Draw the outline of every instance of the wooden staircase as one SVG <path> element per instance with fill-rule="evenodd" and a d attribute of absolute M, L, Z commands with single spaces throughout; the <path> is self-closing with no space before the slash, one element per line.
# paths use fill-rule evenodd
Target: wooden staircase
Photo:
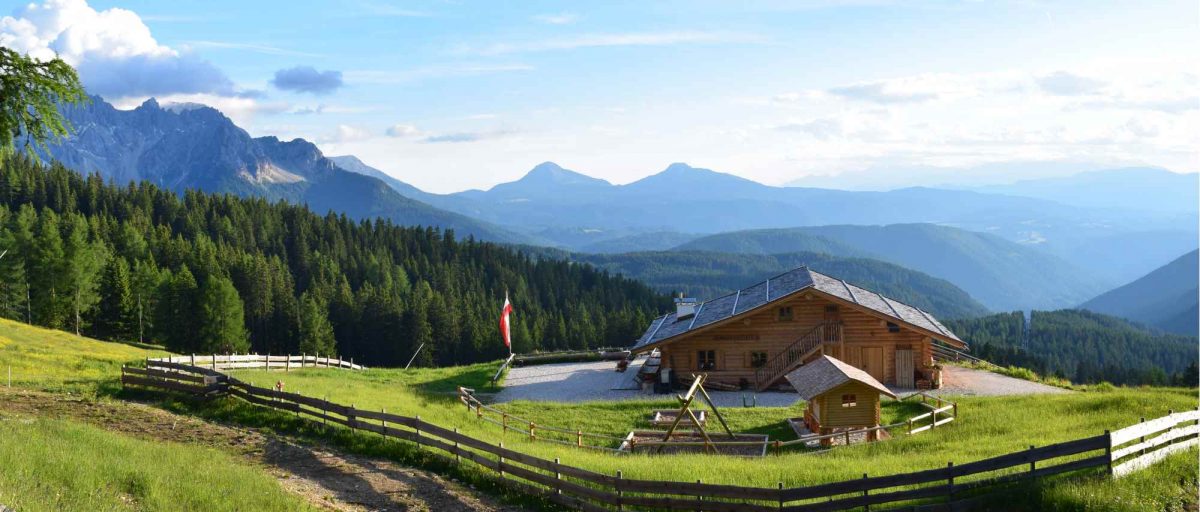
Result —
<path fill-rule="evenodd" d="M 815 326 L 782 351 L 777 354 L 755 372 L 755 387 L 757 391 L 763 391 L 791 371 L 800 366 L 813 355 L 822 351 L 824 343 L 841 341 L 841 322 L 826 322 Z"/>

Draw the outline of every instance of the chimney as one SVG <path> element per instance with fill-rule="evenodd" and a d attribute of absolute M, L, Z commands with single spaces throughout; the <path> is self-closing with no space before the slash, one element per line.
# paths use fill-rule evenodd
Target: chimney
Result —
<path fill-rule="evenodd" d="M 674 299 L 674 301 L 676 308 L 676 320 L 687 318 L 693 316 L 695 312 L 698 300 L 694 298 L 684 298 L 681 292 L 680 296 Z"/>

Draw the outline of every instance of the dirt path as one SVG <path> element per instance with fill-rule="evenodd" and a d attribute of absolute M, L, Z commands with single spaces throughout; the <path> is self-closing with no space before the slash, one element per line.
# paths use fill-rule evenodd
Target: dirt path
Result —
<path fill-rule="evenodd" d="M 948 365 L 943 369 L 943 386 L 934 394 L 961 395 L 976 395 L 987 396 L 1033 394 L 1050 393 L 1063 393 L 1068 391 L 1061 388 L 1011 377 L 991 372 Z"/>
<path fill-rule="evenodd" d="M 400 466 L 391 461 L 341 453 L 324 447 L 302 445 L 283 438 L 264 435 L 254 430 L 225 426 L 135 403 L 115 401 L 96 401 L 75 396 L 16 389 L 0 388 L 0 413 L 69 419 L 94 425 L 104 429 L 146 439 L 206 445 L 234 453 L 262 467 L 279 480 L 283 487 L 302 496 L 316 507 L 340 511 L 515 511 L 521 508 L 501 504 L 491 497 L 475 492 L 461 484 L 426 471 Z"/>

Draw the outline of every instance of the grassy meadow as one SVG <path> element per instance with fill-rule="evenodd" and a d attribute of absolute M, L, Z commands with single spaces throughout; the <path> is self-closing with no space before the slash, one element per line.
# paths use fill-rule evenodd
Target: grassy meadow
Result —
<path fill-rule="evenodd" d="M 23 512 L 77 510 L 149 511 L 202 510 L 253 510 L 260 511 L 311 510 L 305 502 L 283 490 L 273 478 L 263 471 L 218 450 L 187 445 L 140 440 L 69 421 L 7 415 L 0 409 L 0 489 L 0 504 Z"/>
<path fill-rule="evenodd" d="M 139 362 L 148 357 L 158 357 L 167 354 L 162 350 L 151 346 L 142 347 L 125 344 L 100 341 L 60 331 L 32 326 L 6 319 L 0 319 L 0 385 L 7 385 L 10 370 L 13 386 L 55 391 L 66 391 L 92 393 L 101 387 L 112 390 L 118 384 L 122 364 Z"/>
<path fill-rule="evenodd" d="M 315 369 L 289 372 L 238 371 L 236 377 L 264 387 L 283 379 L 287 390 L 355 406 L 414 416 L 448 427 L 455 427 L 477 438 L 505 442 L 506 446 L 547 458 L 560 458 L 562 462 L 611 474 L 620 469 L 629 478 L 673 479 L 744 485 L 774 486 L 779 482 L 792 486 L 858 478 L 863 474 L 884 475 L 945 466 L 950 460 L 958 464 L 1028 448 L 1099 434 L 1136 423 L 1140 417 L 1151 418 L 1197 406 L 1196 390 L 1161 388 L 1116 388 L 1109 391 L 1009 397 L 959 397 L 959 420 L 933 431 L 910 437 L 902 435 L 888 442 L 839 448 L 825 453 L 784 452 L 757 459 L 729 458 L 714 459 L 706 455 L 620 456 L 538 441 L 512 431 L 505 436 L 499 426 L 475 419 L 451 392 L 457 384 L 472 387 L 483 393 L 495 364 L 481 364 L 468 367 L 412 370 L 372 369 L 361 372 Z M 553 426 L 621 436 L 634 428 L 648 427 L 647 414 L 652 409 L 674 407 L 672 399 L 573 404 L 522 402 L 501 404 L 496 407 L 546 426 Z M 766 433 L 786 439 L 792 436 L 781 422 L 802 412 L 798 405 L 786 408 L 722 408 L 733 430 Z M 884 421 L 902 419 L 920 411 L 911 405 L 887 402 Z"/>

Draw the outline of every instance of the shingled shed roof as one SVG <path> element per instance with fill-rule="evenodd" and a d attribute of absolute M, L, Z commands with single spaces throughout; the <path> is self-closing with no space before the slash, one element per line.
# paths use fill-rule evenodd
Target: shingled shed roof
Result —
<path fill-rule="evenodd" d="M 925 330 L 939 339 L 961 346 L 967 345 L 930 314 L 922 310 L 804 267 L 800 267 L 733 293 L 702 303 L 696 307 L 695 314 L 678 319 L 674 312 L 655 319 L 631 349 L 637 351 L 649 346 L 658 344 L 693 330 L 743 314 L 773 302 L 784 299 L 804 290 L 811 289 L 824 293 L 887 316 L 905 324 Z"/>
<path fill-rule="evenodd" d="M 823 354 L 817 359 L 804 365 L 785 375 L 786 380 L 793 386 L 803 399 L 810 400 L 815 397 L 848 382 L 855 381 L 869 386 L 892 398 L 897 398 L 888 388 L 870 375 L 863 371 L 837 359 Z"/>

